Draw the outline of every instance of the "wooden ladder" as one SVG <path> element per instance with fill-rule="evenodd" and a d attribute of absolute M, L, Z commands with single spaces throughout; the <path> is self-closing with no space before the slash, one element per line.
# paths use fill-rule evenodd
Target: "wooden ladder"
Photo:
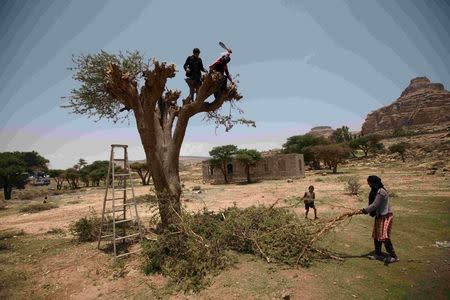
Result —
<path fill-rule="evenodd" d="M 125 245 L 125 241 L 138 238 L 142 241 L 142 231 L 135 199 L 133 182 L 131 176 L 133 174 L 130 170 L 128 159 L 127 145 L 112 144 L 111 151 L 104 199 L 100 229 L 98 240 L 98 250 L 102 240 L 112 241 L 115 258 L 124 257 L 131 254 L 139 252 L 140 250 L 130 252 L 126 252 L 118 254 L 117 243 L 121 241 Z M 123 158 L 115 158 L 115 148 L 123 148 Z M 120 173 L 116 173 L 117 163 L 122 161 L 123 167 Z M 119 186 L 116 186 L 116 178 L 120 179 Z M 128 198 L 128 191 L 131 191 L 131 198 Z M 111 197 L 108 197 L 108 193 L 111 189 Z M 127 226 L 130 231 L 127 232 Z M 132 229 L 135 232 L 130 232 Z M 118 231 L 121 231 L 120 236 Z"/>

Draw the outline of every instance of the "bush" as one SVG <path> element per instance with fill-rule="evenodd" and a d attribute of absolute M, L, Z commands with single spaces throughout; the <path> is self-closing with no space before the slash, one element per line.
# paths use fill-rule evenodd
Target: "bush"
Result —
<path fill-rule="evenodd" d="M 76 237 L 77 241 L 82 242 L 91 242 L 97 240 L 99 234 L 99 230 L 101 222 L 101 219 L 97 216 L 93 210 L 91 210 L 90 215 L 82 218 L 70 224 L 69 231 Z"/>
<path fill-rule="evenodd" d="M 23 207 L 18 211 L 25 213 L 36 213 L 47 210 L 58 208 L 58 205 L 54 203 L 34 203 L 36 204 L 31 204 Z"/>
<path fill-rule="evenodd" d="M 358 177 L 356 176 L 351 176 L 346 179 L 346 184 L 345 189 L 352 195 L 358 195 L 361 185 L 358 180 Z"/>
<path fill-rule="evenodd" d="M 395 144 L 394 144 L 389 147 L 389 151 L 394 154 L 397 153 L 399 154 L 403 162 L 405 162 L 405 154 L 406 150 L 409 146 L 407 143 L 403 142 Z"/>
<path fill-rule="evenodd" d="M 312 260 L 317 254 L 316 249 L 310 247 L 299 260 L 301 252 L 313 235 L 314 225 L 307 223 L 290 210 L 281 208 L 270 208 L 262 206 L 254 206 L 244 209 L 234 207 L 215 213 L 206 211 L 190 215 L 184 213 L 183 221 L 167 231 L 161 233 L 156 241 L 143 241 L 144 269 L 146 274 L 158 272 L 171 277 L 171 283 L 180 289 L 198 291 L 203 285 L 208 284 L 210 276 L 229 266 L 234 261 L 230 255 L 230 250 L 257 255 L 269 262 L 283 263 L 291 266 L 299 264 L 303 266 L 309 266 Z"/>

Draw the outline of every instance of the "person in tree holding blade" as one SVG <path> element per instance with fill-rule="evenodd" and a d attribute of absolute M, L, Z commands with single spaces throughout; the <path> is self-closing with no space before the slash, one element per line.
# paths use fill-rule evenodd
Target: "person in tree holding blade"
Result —
<path fill-rule="evenodd" d="M 375 216 L 374 226 L 372 236 L 374 241 L 375 251 L 368 258 L 382 260 L 384 259 L 385 263 L 390 263 L 397 262 L 398 258 L 394 250 L 391 240 L 391 233 L 393 214 L 391 209 L 389 196 L 380 178 L 373 175 L 368 177 L 367 181 L 369 186 L 371 187 L 371 191 L 369 195 L 369 205 L 361 210 L 362 213 L 372 215 L 370 216 Z M 383 242 L 389 255 L 385 259 L 381 251 Z"/>
<path fill-rule="evenodd" d="M 220 92 L 226 90 L 227 84 L 227 78 L 232 83 L 234 82 L 233 81 L 230 75 L 227 64 L 230 63 L 232 50 L 228 48 L 227 52 L 223 52 L 220 56 L 213 64 L 209 66 L 210 70 L 218 72 L 225 76 L 222 82 L 220 89 L 220 91 L 213 94 L 217 98 Z"/>
<path fill-rule="evenodd" d="M 185 82 L 186 81 L 189 87 L 190 91 L 189 97 L 191 101 L 194 99 L 194 95 L 197 91 L 201 84 L 202 79 L 201 72 L 208 72 L 204 68 L 202 61 L 200 57 L 200 50 L 197 48 L 193 48 L 193 55 L 187 57 L 186 61 L 183 66 L 183 67 L 186 72 L 186 77 Z"/>

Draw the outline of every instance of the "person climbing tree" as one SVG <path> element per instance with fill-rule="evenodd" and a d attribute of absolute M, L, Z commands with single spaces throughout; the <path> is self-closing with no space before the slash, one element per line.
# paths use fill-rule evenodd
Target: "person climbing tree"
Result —
<path fill-rule="evenodd" d="M 186 78 L 185 80 L 188 85 L 190 90 L 189 99 L 191 102 L 194 98 L 194 93 L 196 93 L 201 84 L 201 72 L 208 72 L 204 69 L 202 60 L 199 55 L 200 55 L 200 50 L 197 48 L 193 48 L 193 55 L 187 57 L 183 67 L 186 72 Z"/>
<path fill-rule="evenodd" d="M 232 78 L 230 75 L 228 68 L 229 61 L 230 63 L 232 50 L 227 48 L 227 52 L 223 52 L 220 56 L 214 63 L 209 66 L 210 70 L 218 72 L 223 75 L 225 75 L 221 82 L 220 90 L 214 93 L 214 96 L 217 97 L 222 91 L 226 90 L 227 86 L 227 78 L 232 84 L 233 82 Z"/>

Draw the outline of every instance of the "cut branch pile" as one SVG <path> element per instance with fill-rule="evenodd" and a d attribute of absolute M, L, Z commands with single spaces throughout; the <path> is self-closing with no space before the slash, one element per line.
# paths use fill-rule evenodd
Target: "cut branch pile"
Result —
<path fill-rule="evenodd" d="M 145 267 L 146 273 L 159 272 L 172 278 L 173 282 L 180 288 L 186 290 L 198 290 L 207 282 L 210 275 L 218 272 L 233 263 L 230 250 L 240 253 L 254 254 L 261 257 L 269 263 L 281 263 L 293 266 L 298 265 L 308 267 L 315 258 L 323 258 L 342 259 L 314 245 L 321 237 L 359 212 L 357 211 L 346 213 L 322 225 L 300 218 L 290 209 L 260 206 L 253 206 L 245 209 L 233 207 L 217 213 L 206 211 L 194 214 L 183 213 L 180 217 L 181 221 L 170 230 L 161 233 L 157 241 L 147 241 L 144 245 Z"/>

